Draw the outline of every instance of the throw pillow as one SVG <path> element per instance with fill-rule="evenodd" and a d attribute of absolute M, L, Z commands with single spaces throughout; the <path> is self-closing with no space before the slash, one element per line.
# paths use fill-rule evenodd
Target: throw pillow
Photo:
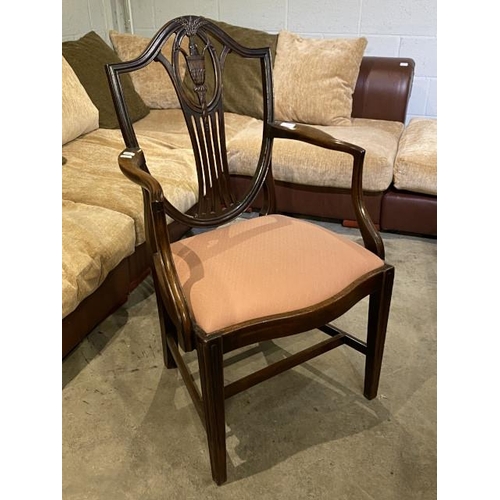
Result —
<path fill-rule="evenodd" d="M 231 112 L 256 118 L 263 119 L 263 98 L 260 60 L 242 58 L 236 54 L 232 53 L 227 55 L 223 77 L 224 92 L 223 103 L 225 111 Z M 255 48 L 270 47 L 272 60 L 274 60 L 278 38 L 278 34 L 270 34 L 263 31 L 236 26 L 219 21 L 212 21 L 244 47 Z M 220 45 L 215 41 L 214 46 L 220 51 Z"/>
<path fill-rule="evenodd" d="M 154 109 L 171 109 L 180 107 L 178 99 L 173 85 L 167 72 L 159 62 L 153 62 L 141 70 L 130 73 L 135 89 L 149 108 Z M 132 60 L 141 55 L 148 45 L 151 39 L 132 34 L 121 33 L 114 31 L 110 31 L 109 36 L 115 50 L 121 60 L 126 61 Z M 171 37 L 164 46 L 162 52 L 167 59 L 170 60 L 173 41 Z M 185 65 L 181 67 L 181 76 L 184 77 L 185 69 Z"/>
<path fill-rule="evenodd" d="M 279 33 L 274 68 L 275 110 L 275 119 L 320 125 L 337 125 L 350 119 L 352 110 L 352 98 L 359 72 L 360 66 L 367 43 L 366 38 L 340 39 L 315 39 L 303 38 L 296 34 L 284 30 Z"/>
<path fill-rule="evenodd" d="M 72 140 L 85 133 L 91 132 L 99 127 L 99 114 L 98 110 L 93 103 L 73 70 L 63 56 L 62 58 L 62 143 L 63 145 Z"/>
<path fill-rule="evenodd" d="M 223 107 L 225 111 L 262 119 L 263 115 L 263 98 L 260 60 L 243 58 L 231 52 L 226 59 L 223 76 Z M 255 48 L 270 47 L 273 61 L 276 53 L 278 34 L 271 34 L 258 30 L 236 26 L 220 21 L 210 20 L 244 47 Z M 206 81 L 208 88 L 213 89 L 214 80 L 213 71 L 206 71 Z M 211 39 L 215 49 L 219 54 L 222 46 L 217 40 Z M 187 72 L 185 80 L 190 78 Z M 208 95 L 213 94 L 209 90 Z M 204 48 L 200 45 L 200 49 Z"/>
<path fill-rule="evenodd" d="M 96 33 L 91 31 L 78 40 L 63 42 L 62 47 L 63 55 L 73 69 L 91 99 L 99 111 L 99 127 L 113 129 L 119 126 L 105 70 L 105 64 L 121 62 L 121 60 L 113 49 Z M 121 75 L 122 85 L 131 120 L 134 122 L 144 117 L 149 113 L 149 109 L 135 90 L 130 75 Z"/>

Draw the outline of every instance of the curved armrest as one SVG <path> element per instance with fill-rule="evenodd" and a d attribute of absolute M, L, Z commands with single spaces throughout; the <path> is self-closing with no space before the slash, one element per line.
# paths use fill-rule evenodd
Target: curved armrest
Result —
<path fill-rule="evenodd" d="M 297 140 L 328 149 L 349 154 L 353 157 L 353 168 L 351 186 L 352 200 L 357 222 L 362 236 L 365 247 L 383 259 L 386 256 L 382 239 L 366 209 L 363 198 L 362 179 L 365 150 L 359 146 L 339 140 L 327 133 L 311 126 L 288 122 L 278 122 L 268 124 L 270 134 L 273 138 L 277 138 Z"/>
<path fill-rule="evenodd" d="M 350 143 L 345 142 L 335 138 L 329 134 L 314 127 L 290 122 L 278 122 L 280 121 L 269 124 L 273 138 L 281 138 L 297 140 L 329 149 L 347 153 L 355 157 L 364 155 L 365 149 Z"/>
<path fill-rule="evenodd" d="M 164 198 L 162 188 L 158 181 L 145 170 L 145 158 L 143 152 L 140 148 L 126 148 L 118 157 L 119 168 L 126 177 L 143 188 L 148 191 L 152 202 L 163 202 Z"/>

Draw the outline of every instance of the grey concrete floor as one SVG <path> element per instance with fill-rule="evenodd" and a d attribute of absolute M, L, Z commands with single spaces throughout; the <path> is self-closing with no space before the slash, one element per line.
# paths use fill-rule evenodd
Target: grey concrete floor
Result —
<path fill-rule="evenodd" d="M 127 304 L 101 324 L 63 362 L 63 496 L 65 500 L 102 499 L 273 499 L 426 500 L 436 498 L 436 240 L 383 233 L 388 262 L 397 268 L 379 395 L 371 402 L 363 398 L 363 356 L 345 346 L 338 348 L 229 399 L 226 407 L 228 460 L 228 482 L 218 488 L 212 481 L 204 430 L 178 372 L 163 366 L 152 279 L 147 279 L 132 294 Z M 325 337 L 314 330 L 294 337 L 252 346 L 227 356 L 225 375 L 228 382 Z M 364 338 L 367 301 L 361 302 L 336 323 Z M 359 231 L 324 222 L 326 226 L 359 240 Z M 196 356 L 188 352 L 186 358 L 197 380 Z"/>

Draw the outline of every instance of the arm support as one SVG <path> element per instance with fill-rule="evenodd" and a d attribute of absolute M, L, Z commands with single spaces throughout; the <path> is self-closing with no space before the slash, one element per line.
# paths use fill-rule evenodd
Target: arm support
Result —
<path fill-rule="evenodd" d="M 345 153 L 353 156 L 353 168 L 351 186 L 351 192 L 354 209 L 365 247 L 383 259 L 386 256 L 382 239 L 366 209 L 363 198 L 362 182 L 363 166 L 365 151 L 363 148 L 337 139 L 327 133 L 313 127 L 301 124 L 282 122 L 274 122 L 269 125 L 269 133 L 275 138 L 297 140 L 328 149 Z"/>
<path fill-rule="evenodd" d="M 171 319 L 178 331 L 178 338 L 183 348 L 190 351 L 190 334 L 192 326 L 185 297 L 177 275 L 170 246 L 170 242 L 164 207 L 164 197 L 162 188 L 159 182 L 146 171 L 145 156 L 140 148 L 127 148 L 119 156 L 118 160 L 119 166 L 124 175 L 143 189 L 144 204 L 145 227 L 152 258 L 152 262 L 161 297 Z"/>

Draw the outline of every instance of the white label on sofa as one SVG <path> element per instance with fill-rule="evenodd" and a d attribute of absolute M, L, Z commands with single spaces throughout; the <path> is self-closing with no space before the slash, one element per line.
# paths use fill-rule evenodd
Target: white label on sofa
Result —
<path fill-rule="evenodd" d="M 408 66 L 408 63 L 406 62 L 400 62 L 400 66 Z"/>

